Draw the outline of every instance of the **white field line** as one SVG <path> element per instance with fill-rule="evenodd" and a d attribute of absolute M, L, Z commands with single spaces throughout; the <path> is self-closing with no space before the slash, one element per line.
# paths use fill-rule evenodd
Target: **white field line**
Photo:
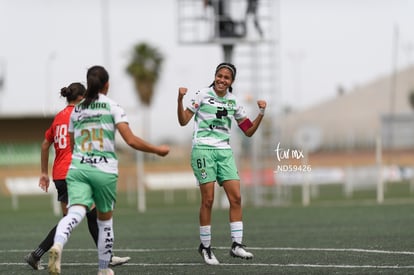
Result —
<path fill-rule="evenodd" d="M 345 265 L 337 264 L 339 265 L 329 264 L 324 265 L 322 264 L 287 264 L 265 263 L 239 263 L 241 264 L 220 263 L 220 266 L 236 266 L 269 267 L 295 267 L 318 268 L 331 268 L 354 269 L 371 269 L 414 269 L 414 265 L 405 266 L 397 265 Z M 205 266 L 205 263 L 133 263 L 129 262 L 123 266 L 136 266 L 147 267 L 168 266 L 172 267 L 189 266 Z M 62 263 L 61 266 L 95 266 L 98 264 L 96 262 L 92 263 L 81 263 L 78 262 L 74 263 Z M 4 263 L 0 262 L 0 266 L 27 266 L 27 264 L 22 262 L 14 263 Z"/>
<path fill-rule="evenodd" d="M 249 262 L 239 263 L 240 264 L 228 263 L 221 263 L 222 266 L 245 266 L 268 267 L 295 267 L 318 268 L 331 268 L 354 269 L 362 268 L 369 269 L 414 269 L 414 265 L 403 266 L 399 265 L 343 265 L 339 264 L 335 265 L 331 264 L 302 264 L 298 263 L 292 264 L 262 263 Z M 414 255 L 414 252 L 410 251 L 398 251 L 376 250 L 353 248 L 304 248 L 282 247 L 249 247 L 249 250 L 278 251 L 319 251 L 342 252 L 369 253 L 391 254 L 410 255 Z M 131 252 L 138 253 L 178 251 L 185 251 L 196 250 L 196 248 L 171 248 L 169 249 L 115 249 L 116 252 Z M 137 266 L 148 267 L 155 266 L 202 266 L 206 264 L 202 263 L 138 263 L 130 262 L 125 265 L 128 266 Z M 95 266 L 97 263 L 62 263 L 62 266 Z M 11 263 L 0 262 L 0 266 L 22 266 L 27 264 L 23 262 Z M 65 249 L 64 252 L 77 252 L 84 251 L 95 252 L 97 249 Z M 0 250 L 0 253 L 26 253 L 31 250 Z M 225 250 L 230 249 L 227 247 L 218 247 L 214 249 Z"/>
<path fill-rule="evenodd" d="M 366 253 L 387 254 L 410 255 L 414 255 L 414 251 L 399 251 L 381 250 L 371 249 L 349 248 L 308 248 L 286 247 L 246 247 L 250 250 L 276 251 L 316 251 L 339 252 L 347 252 Z M 140 253 L 157 252 L 180 251 L 186 251 L 197 250 L 197 247 L 193 248 L 177 248 L 143 249 L 114 249 L 114 252 L 127 252 Z M 29 252 L 32 250 L 24 249 L 12 249 L 10 250 L 0 250 L 0 253 L 20 253 Z M 89 252 L 95 252 L 97 248 L 91 248 L 87 249 L 64 249 L 65 252 L 78 252 L 82 251 Z M 222 250 L 228 250 L 230 247 L 213 247 L 213 249 Z"/>
<path fill-rule="evenodd" d="M 353 252 L 368 253 L 389 254 L 414 255 L 414 251 L 396 251 L 380 250 L 370 249 L 348 248 L 304 248 L 282 247 L 278 248 L 252 247 L 248 247 L 249 250 L 263 250 L 270 251 L 268 250 L 290 251 L 318 251 L 339 252 Z M 220 248 L 223 249 L 225 248 Z"/>

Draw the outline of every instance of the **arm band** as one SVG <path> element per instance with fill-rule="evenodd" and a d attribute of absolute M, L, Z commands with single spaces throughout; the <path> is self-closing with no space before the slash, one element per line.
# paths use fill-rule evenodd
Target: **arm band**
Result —
<path fill-rule="evenodd" d="M 242 122 L 238 125 L 241 130 L 245 133 L 249 128 L 253 126 L 252 121 L 251 123 L 250 119 L 246 118 L 248 119 L 243 120 L 243 122 Z"/>

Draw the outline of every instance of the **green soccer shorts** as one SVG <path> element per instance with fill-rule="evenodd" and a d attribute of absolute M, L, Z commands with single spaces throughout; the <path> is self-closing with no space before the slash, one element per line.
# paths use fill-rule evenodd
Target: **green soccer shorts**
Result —
<path fill-rule="evenodd" d="M 67 174 L 68 196 L 69 196 L 68 205 L 74 205 L 78 204 L 87 206 L 90 209 L 95 202 L 97 210 L 102 213 L 105 213 L 113 210 L 116 200 L 118 175 L 99 171 L 84 170 L 78 169 L 70 169 Z"/>
<path fill-rule="evenodd" d="M 204 184 L 210 182 L 217 181 L 220 186 L 222 186 L 223 181 L 230 180 L 239 180 L 238 170 L 234 158 L 233 153 L 231 149 L 207 149 L 193 148 L 191 155 L 191 165 L 195 176 L 199 184 Z"/>

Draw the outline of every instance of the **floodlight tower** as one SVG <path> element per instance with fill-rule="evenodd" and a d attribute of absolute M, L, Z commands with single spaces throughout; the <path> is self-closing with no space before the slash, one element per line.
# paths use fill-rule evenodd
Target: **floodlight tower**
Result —
<path fill-rule="evenodd" d="M 224 61 L 237 64 L 237 81 L 235 85 L 239 97 L 246 100 L 253 107 L 257 108 L 255 101 L 251 102 L 251 98 L 265 99 L 268 103 L 265 119 L 276 115 L 280 108 L 278 98 L 280 79 L 278 55 L 279 49 L 279 0 L 177 0 L 177 20 L 178 42 L 183 45 L 203 45 L 222 46 Z M 259 171 L 263 170 L 265 156 L 273 155 L 276 144 L 276 125 L 270 125 L 266 135 L 264 129 L 255 134 L 250 152 L 252 161 L 250 166 L 253 173 L 253 186 L 259 186 L 264 180 Z M 254 189 L 253 203 L 257 205 L 262 203 L 260 187 Z M 236 158 L 239 153 L 236 146 L 234 147 Z M 274 120 L 270 119 L 270 124 L 274 124 Z M 256 112 L 252 112 L 252 116 L 256 116 Z M 267 128 L 263 124 L 260 128 Z"/>

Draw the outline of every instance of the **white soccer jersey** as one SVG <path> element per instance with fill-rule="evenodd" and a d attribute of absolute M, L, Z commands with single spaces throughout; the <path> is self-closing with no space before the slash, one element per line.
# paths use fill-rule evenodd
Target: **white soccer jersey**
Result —
<path fill-rule="evenodd" d="M 236 96 L 228 91 L 224 97 L 217 96 L 212 87 L 204 88 L 197 92 L 187 108 L 191 110 L 194 114 L 193 148 L 209 148 L 226 149 L 230 148 L 230 131 L 233 118 L 237 120 L 247 117 L 246 112 L 239 102 Z"/>
<path fill-rule="evenodd" d="M 91 103 L 85 110 L 80 103 L 75 107 L 71 115 L 69 126 L 69 131 L 74 133 L 75 142 L 70 169 L 100 170 L 104 172 L 118 174 L 118 161 L 115 150 L 115 142 L 116 124 L 123 122 L 128 122 L 127 116 L 121 106 L 103 94 L 99 94 L 99 99 Z"/>

